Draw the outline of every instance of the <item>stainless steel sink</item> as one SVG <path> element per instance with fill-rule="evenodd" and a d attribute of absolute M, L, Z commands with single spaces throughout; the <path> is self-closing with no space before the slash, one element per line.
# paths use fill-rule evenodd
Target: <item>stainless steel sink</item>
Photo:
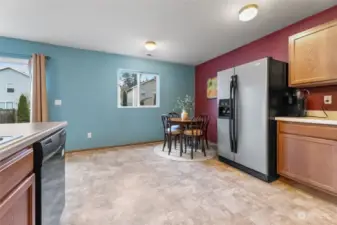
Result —
<path fill-rule="evenodd" d="M 10 142 L 18 138 L 22 137 L 22 135 L 17 135 L 19 136 L 0 136 L 0 145 Z"/>

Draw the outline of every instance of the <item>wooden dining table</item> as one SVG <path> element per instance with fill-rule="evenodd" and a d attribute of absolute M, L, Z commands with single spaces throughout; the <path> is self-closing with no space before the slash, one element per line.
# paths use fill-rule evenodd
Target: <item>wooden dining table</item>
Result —
<path fill-rule="evenodd" d="M 199 122 L 189 118 L 188 119 L 174 118 L 170 118 L 169 122 L 170 122 L 171 125 L 180 125 L 181 134 L 182 133 L 183 133 L 185 129 L 190 127 L 190 125 L 195 125 L 199 123 L 201 122 Z"/>
<path fill-rule="evenodd" d="M 185 129 L 189 128 L 190 127 L 192 126 L 190 125 L 195 125 L 199 123 L 199 122 L 196 121 L 192 119 L 188 118 L 189 119 L 175 118 L 170 118 L 170 122 L 171 126 L 177 125 L 181 126 L 180 127 L 181 134 L 184 134 Z"/>
<path fill-rule="evenodd" d="M 177 125 L 188 125 L 194 122 L 193 121 L 193 120 L 189 118 L 188 119 L 184 119 L 184 120 L 180 118 L 170 118 L 170 120 L 168 120 L 172 123 L 170 124 Z"/>
<path fill-rule="evenodd" d="M 169 121 L 171 125 L 180 125 L 180 128 L 183 134 L 183 131 L 191 125 L 196 125 L 202 122 L 198 121 L 196 121 L 192 119 L 188 118 L 189 119 L 174 118 L 170 118 Z"/>

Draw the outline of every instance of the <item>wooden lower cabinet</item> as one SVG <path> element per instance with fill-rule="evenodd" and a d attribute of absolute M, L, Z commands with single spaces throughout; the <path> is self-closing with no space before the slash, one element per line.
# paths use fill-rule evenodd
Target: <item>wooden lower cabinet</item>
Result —
<path fill-rule="evenodd" d="M 309 175 L 308 172 L 308 153 L 307 149 L 308 143 L 300 137 L 294 135 L 280 134 L 279 137 L 278 166 L 278 170 L 279 174 L 281 174 L 304 181 L 307 181 Z"/>
<path fill-rule="evenodd" d="M 0 225 L 35 225 L 35 176 L 33 173 L 33 150 L 30 148 L 26 148 L 5 159 L 0 161 Z"/>
<path fill-rule="evenodd" d="M 35 225 L 35 178 L 34 174 L 22 181 L 12 192 L 10 192 L 0 204 L 0 225 Z"/>
<path fill-rule="evenodd" d="M 311 144 L 310 148 L 309 168 L 309 180 L 310 184 L 325 190 L 337 193 L 337 179 L 336 175 L 337 161 L 337 142 L 328 140 L 318 139 L 309 140 Z"/>
<path fill-rule="evenodd" d="M 337 194 L 337 141 L 319 138 L 303 136 L 300 134 L 288 134 L 279 132 L 278 137 L 278 172 L 279 174 L 289 178 L 301 182 L 330 193 Z"/>

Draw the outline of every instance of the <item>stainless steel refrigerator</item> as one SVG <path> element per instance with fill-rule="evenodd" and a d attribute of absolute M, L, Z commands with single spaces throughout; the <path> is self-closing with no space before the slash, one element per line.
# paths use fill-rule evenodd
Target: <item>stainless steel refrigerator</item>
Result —
<path fill-rule="evenodd" d="M 218 92 L 218 111 L 219 111 L 217 123 L 218 145 L 218 154 L 220 160 L 232 166 L 242 170 L 260 179 L 270 182 L 277 178 L 276 165 L 276 122 L 273 118 L 276 116 L 283 116 L 287 114 L 284 99 L 285 93 L 289 90 L 287 86 L 287 64 L 270 58 L 265 58 L 222 71 L 218 72 L 217 76 Z"/>

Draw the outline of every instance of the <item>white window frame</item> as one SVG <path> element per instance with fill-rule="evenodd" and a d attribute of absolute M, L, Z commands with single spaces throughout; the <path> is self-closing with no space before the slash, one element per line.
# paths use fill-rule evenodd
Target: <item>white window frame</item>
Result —
<path fill-rule="evenodd" d="M 117 73 L 117 107 L 121 109 L 143 108 L 159 108 L 160 106 L 160 77 L 158 73 L 148 72 L 139 71 L 135 70 L 127 69 L 119 69 Z M 123 71 L 134 72 L 132 73 L 137 73 L 137 92 L 138 96 L 137 101 L 137 105 L 135 106 L 121 106 L 121 101 L 120 96 L 121 90 L 119 84 L 119 76 Z M 156 105 L 152 106 L 144 106 L 140 105 L 140 96 L 141 98 L 140 91 L 140 75 L 143 74 L 147 74 L 156 76 Z M 133 100 L 135 99 L 133 95 Z"/>

